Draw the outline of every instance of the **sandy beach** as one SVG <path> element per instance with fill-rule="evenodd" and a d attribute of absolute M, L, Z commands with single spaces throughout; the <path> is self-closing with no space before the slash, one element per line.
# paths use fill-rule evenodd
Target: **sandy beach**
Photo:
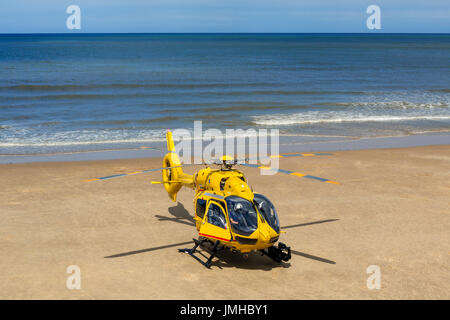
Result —
<path fill-rule="evenodd" d="M 262 177 L 256 169 L 242 168 L 254 190 L 268 196 L 275 205 L 285 231 L 280 240 L 292 247 L 293 257 L 288 263 L 278 264 L 253 252 L 246 260 L 241 254 L 224 253 L 221 259 L 215 259 L 210 271 L 176 248 L 191 247 L 190 240 L 197 235 L 192 220 L 194 191 L 187 189 L 180 190 L 177 203 L 172 203 L 161 185 L 150 185 L 149 180 L 160 180 L 160 172 L 149 173 L 102 181 L 85 182 L 86 179 L 161 167 L 161 158 L 66 162 L 43 162 L 0 165 L 0 216 L 0 299 L 449 299 L 450 291 L 450 145 L 372 150 L 333 151 L 331 156 L 281 158 L 280 168 L 327 178 L 342 183 L 337 185 L 282 174 Z M 81 290 L 66 289 L 67 268 L 75 264 L 81 269 Z M 381 289 L 367 289 L 367 268 L 372 265 L 379 266 L 381 273 Z M 184 169 L 189 173 L 194 173 L 199 166 Z"/>

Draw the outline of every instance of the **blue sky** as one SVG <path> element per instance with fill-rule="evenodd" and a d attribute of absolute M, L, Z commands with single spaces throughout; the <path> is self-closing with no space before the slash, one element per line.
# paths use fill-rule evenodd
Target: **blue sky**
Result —
<path fill-rule="evenodd" d="M 0 33 L 91 32 L 264 32 L 422 32 L 441 32 L 450 33 L 450 0 L 431 0 L 427 1 L 409 0 L 385 0 L 381 1 L 351 0 L 239 0 L 73 0 L 0 0 Z M 381 31 L 369 31 L 366 26 L 366 8 L 373 3 L 381 8 Z M 66 8 L 73 4 L 80 6 L 82 15 L 80 31 L 68 30 L 66 26 L 67 13 Z"/>

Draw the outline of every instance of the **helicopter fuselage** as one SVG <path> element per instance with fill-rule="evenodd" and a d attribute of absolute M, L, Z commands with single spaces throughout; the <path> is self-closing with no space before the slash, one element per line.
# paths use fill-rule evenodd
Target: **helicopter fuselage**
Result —
<path fill-rule="evenodd" d="M 260 211 L 261 210 L 254 202 L 255 195 L 247 183 L 243 173 L 235 169 L 212 169 L 208 167 L 197 172 L 194 177 L 194 186 L 196 193 L 194 200 L 195 215 L 194 219 L 200 236 L 215 241 L 219 240 L 221 244 L 238 251 L 245 253 L 255 250 L 261 250 L 273 246 L 278 240 L 281 230 L 275 230 Z M 277 217 L 272 220 L 278 222 Z M 238 213 L 235 207 L 240 208 Z M 273 208 L 272 214 L 276 214 Z"/>

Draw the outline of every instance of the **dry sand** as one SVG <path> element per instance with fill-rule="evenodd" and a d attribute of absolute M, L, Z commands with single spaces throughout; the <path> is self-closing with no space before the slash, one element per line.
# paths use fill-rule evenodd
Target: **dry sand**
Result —
<path fill-rule="evenodd" d="M 189 241 L 197 235 L 191 217 L 193 210 L 193 190 L 185 189 L 179 193 L 178 203 L 172 203 L 161 185 L 150 185 L 149 180 L 160 180 L 160 172 L 130 176 L 103 181 L 87 182 L 82 180 L 113 174 L 125 173 L 161 166 L 161 159 L 145 159 L 0 165 L 1 188 L 0 193 L 0 299 L 302 299 L 450 299 L 450 147 L 446 145 L 413 148 L 333 152 L 333 156 L 284 158 L 280 160 L 282 168 L 340 181 L 340 186 L 287 175 L 261 176 L 256 169 L 242 168 L 254 190 L 266 195 L 274 202 L 286 231 L 280 240 L 291 246 L 295 253 L 289 263 L 278 264 L 256 254 L 250 254 L 246 260 L 240 255 L 225 254 L 222 260 L 215 259 L 211 270 L 207 269 L 186 254 L 178 253 L 176 249 L 190 246 Z M 78 265 L 81 270 L 81 290 L 66 289 L 68 265 Z M 366 268 L 376 264 L 381 269 L 381 289 L 368 290 Z M 185 172 L 193 173 L 196 167 L 188 167 Z"/>

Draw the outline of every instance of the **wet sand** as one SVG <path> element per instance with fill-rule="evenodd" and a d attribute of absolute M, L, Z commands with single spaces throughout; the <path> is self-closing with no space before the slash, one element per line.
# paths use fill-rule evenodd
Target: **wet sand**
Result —
<path fill-rule="evenodd" d="M 334 151 L 330 156 L 280 158 L 280 168 L 330 179 L 342 183 L 338 185 L 282 174 L 262 177 L 257 169 L 242 168 L 254 190 L 266 195 L 274 202 L 286 233 L 281 236 L 281 241 L 291 246 L 294 255 L 288 263 L 278 264 L 257 254 L 250 254 L 246 260 L 241 254 L 224 253 L 221 259 L 214 259 L 210 271 L 187 255 L 177 252 L 177 248 L 189 247 L 196 230 L 192 223 L 193 205 L 193 190 L 183 188 L 178 196 L 178 203 L 172 203 L 161 185 L 151 185 L 148 181 L 161 179 L 160 171 L 101 181 L 85 182 L 86 179 L 161 167 L 161 158 L 66 162 L 48 162 L 0 165 L 0 217 L 0 299 L 401 299 L 450 299 L 450 145 L 393 149 Z M 66 268 L 75 264 L 81 269 L 81 290 L 68 290 Z M 367 267 L 377 264 L 381 271 L 381 289 L 367 289 Z M 185 168 L 186 172 L 193 173 L 199 166 Z"/>

